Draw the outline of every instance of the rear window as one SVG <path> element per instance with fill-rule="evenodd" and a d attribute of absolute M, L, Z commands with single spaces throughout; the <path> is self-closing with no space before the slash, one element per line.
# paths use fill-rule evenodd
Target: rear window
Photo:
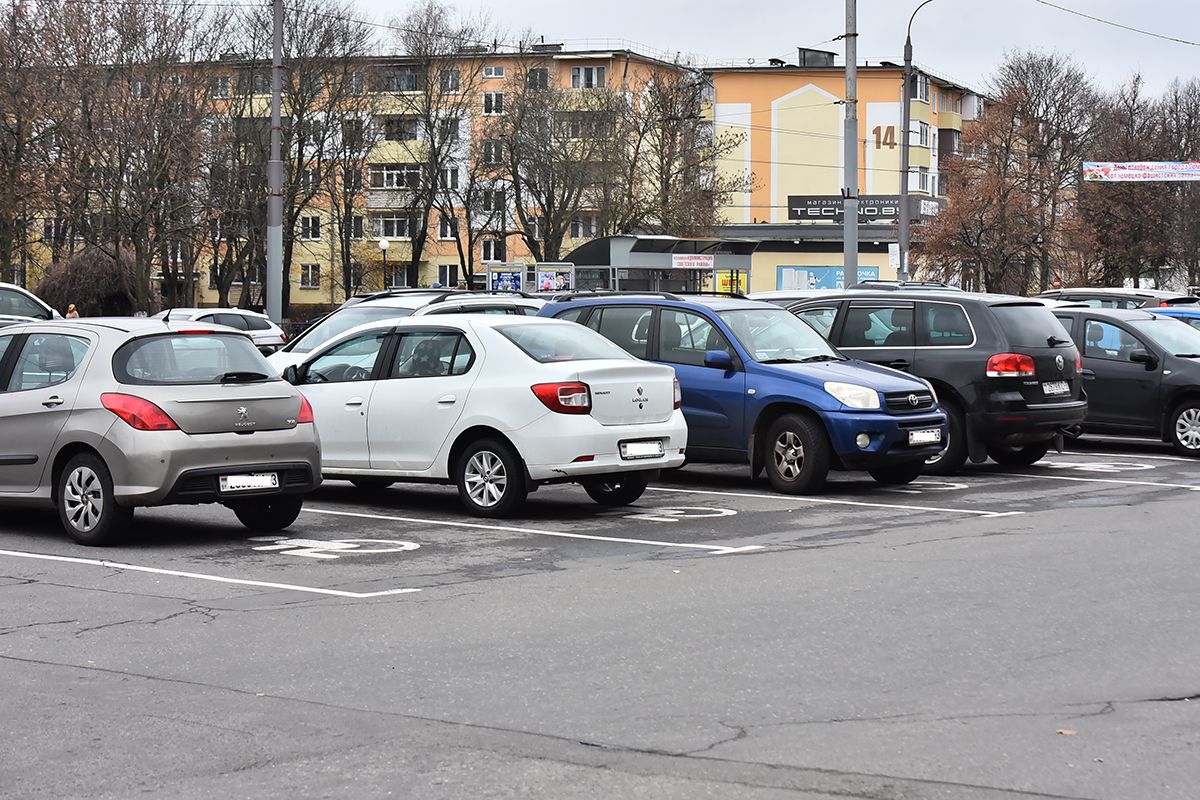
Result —
<path fill-rule="evenodd" d="M 991 305 L 991 310 L 1000 324 L 1010 347 L 1019 348 L 1043 348 L 1055 346 L 1067 347 L 1071 344 L 1062 324 L 1046 306 L 1038 304 Z"/>
<path fill-rule="evenodd" d="M 256 374 L 264 376 L 262 380 L 277 379 L 275 371 L 248 338 L 234 334 L 165 334 L 136 339 L 119 348 L 113 359 L 114 374 L 119 383 L 142 385 L 187 385 L 218 384 L 231 379 L 231 375 L 242 381 L 250 379 Z"/>
<path fill-rule="evenodd" d="M 574 325 L 516 324 L 495 328 L 498 332 L 530 357 L 541 363 L 606 359 L 633 359 L 624 350 L 588 328 Z"/>

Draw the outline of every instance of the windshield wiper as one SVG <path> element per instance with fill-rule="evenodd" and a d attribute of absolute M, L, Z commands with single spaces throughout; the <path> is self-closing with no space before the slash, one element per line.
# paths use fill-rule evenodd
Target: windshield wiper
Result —
<path fill-rule="evenodd" d="M 778 358 L 764 359 L 760 360 L 759 363 L 764 364 L 800 363 L 802 363 L 802 359 L 790 357 L 776 357 Z"/>
<path fill-rule="evenodd" d="M 840 357 L 826 354 L 820 354 L 818 355 L 812 355 L 801 359 L 801 363 L 823 362 L 828 361 L 835 361 L 846 360 Z"/>
<path fill-rule="evenodd" d="M 1175 353 L 1174 357 L 1193 358 L 1200 358 L 1200 353 Z"/>
<path fill-rule="evenodd" d="M 254 371 L 231 371 L 221 374 L 217 379 L 218 382 L 225 383 L 253 382 L 267 380 L 271 377 L 266 374 Z"/>

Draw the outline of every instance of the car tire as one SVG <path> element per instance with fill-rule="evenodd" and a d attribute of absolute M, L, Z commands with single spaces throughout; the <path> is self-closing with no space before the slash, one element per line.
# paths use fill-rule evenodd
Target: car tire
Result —
<path fill-rule="evenodd" d="M 785 414 L 773 422 L 768 428 L 764 456 L 765 469 L 773 489 L 778 492 L 788 494 L 804 494 L 819 490 L 826 480 L 831 461 L 831 449 L 824 431 L 818 422 L 798 414 Z"/>
<path fill-rule="evenodd" d="M 870 470 L 869 473 L 876 482 L 885 485 L 894 486 L 910 484 L 926 471 L 926 463 L 922 460 L 917 460 Z"/>
<path fill-rule="evenodd" d="M 643 495 L 649 483 L 648 477 L 640 473 L 618 474 L 593 478 L 580 482 L 588 495 L 598 504 L 608 507 L 615 507 L 631 505 Z"/>
<path fill-rule="evenodd" d="M 957 473 L 967 461 L 969 450 L 966 435 L 966 423 L 964 411 L 955 403 L 946 402 L 942 404 L 947 416 L 947 438 L 945 450 L 925 462 L 923 473 L 930 475 L 951 475 Z"/>
<path fill-rule="evenodd" d="M 358 489 L 364 491 L 380 491 L 391 487 L 396 481 L 390 478 L 374 477 L 360 477 L 349 479 L 349 482 Z"/>
<path fill-rule="evenodd" d="M 296 494 L 270 496 L 244 500 L 229 504 L 230 508 L 239 520 L 246 528 L 256 532 L 276 532 L 288 527 L 299 517 L 303 504 L 303 495 Z"/>
<path fill-rule="evenodd" d="M 997 444 L 989 444 L 987 450 L 989 457 L 998 464 L 1005 466 L 1031 466 L 1045 457 L 1052 443 L 1047 441 L 1016 446 Z"/>
<path fill-rule="evenodd" d="M 90 453 L 80 453 L 69 460 L 60 474 L 55 490 L 55 499 L 62 525 L 69 536 L 77 543 L 88 546 L 103 546 L 111 543 L 129 528 L 134 512 L 132 508 L 119 505 L 115 498 L 111 474 L 102 459 Z"/>
<path fill-rule="evenodd" d="M 1185 401 L 1176 407 L 1171 416 L 1169 427 L 1170 441 L 1176 451 L 1183 455 L 1193 457 L 1200 457 L 1200 399 L 1193 398 Z"/>
<path fill-rule="evenodd" d="M 478 440 L 468 445 L 459 458 L 455 468 L 455 479 L 462 503 L 474 515 L 483 517 L 496 518 L 508 516 L 524 503 L 528 493 L 526 485 L 523 462 L 510 446 L 501 441 L 489 438 Z"/>

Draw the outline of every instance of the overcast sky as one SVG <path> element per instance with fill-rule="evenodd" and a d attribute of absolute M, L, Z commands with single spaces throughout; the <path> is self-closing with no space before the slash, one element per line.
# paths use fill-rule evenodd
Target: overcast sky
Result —
<path fill-rule="evenodd" d="M 586 39 L 628 39 L 662 51 L 695 53 L 704 61 L 740 62 L 752 58 L 761 64 L 771 57 L 792 58 L 797 45 L 844 52 L 841 42 L 820 44 L 844 31 L 844 0 L 806 0 L 742 2 L 723 0 L 604 0 L 597 2 L 564 2 L 560 0 L 507 0 L 503 3 L 457 0 L 458 9 L 474 12 L 487 7 L 494 22 L 515 36 L 528 27 L 550 40 L 581 47 Z M 1200 73 L 1200 48 L 1169 42 L 1116 29 L 1043 6 L 1032 0 L 934 0 L 919 13 L 914 24 L 914 59 L 936 73 L 978 87 L 1007 50 L 1018 49 L 1056 50 L 1072 55 L 1105 89 L 1124 81 L 1133 71 L 1141 71 L 1150 89 L 1158 92 L 1177 76 L 1187 78 Z M 1139 28 L 1200 42 L 1200 14 L 1195 0 L 1054 0 L 1056 4 Z M 900 59 L 905 23 L 920 0 L 859 0 L 859 59 Z M 403 10 L 406 0 L 358 0 L 360 7 L 375 20 L 384 21 Z"/>

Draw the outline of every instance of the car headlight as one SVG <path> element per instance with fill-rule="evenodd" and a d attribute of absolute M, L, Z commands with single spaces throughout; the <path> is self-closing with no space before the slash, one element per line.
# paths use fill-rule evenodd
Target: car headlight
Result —
<path fill-rule="evenodd" d="M 880 408 L 879 394 L 875 389 L 855 384 L 836 382 L 824 382 L 825 391 L 843 404 L 851 408 L 867 410 Z"/>

